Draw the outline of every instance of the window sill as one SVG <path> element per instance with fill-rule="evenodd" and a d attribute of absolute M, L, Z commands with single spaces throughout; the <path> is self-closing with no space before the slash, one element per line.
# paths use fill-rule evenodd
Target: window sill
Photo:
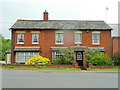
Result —
<path fill-rule="evenodd" d="M 92 45 L 101 45 L 99 44 L 93 43 Z"/>
<path fill-rule="evenodd" d="M 81 43 L 75 42 L 75 44 L 83 44 Z"/>
<path fill-rule="evenodd" d="M 57 45 L 63 45 L 63 43 L 54 43 Z"/>
<path fill-rule="evenodd" d="M 25 44 L 23 43 L 16 43 L 19 44 Z"/>
<path fill-rule="evenodd" d="M 37 45 L 40 43 L 33 43 L 31 44 Z"/>

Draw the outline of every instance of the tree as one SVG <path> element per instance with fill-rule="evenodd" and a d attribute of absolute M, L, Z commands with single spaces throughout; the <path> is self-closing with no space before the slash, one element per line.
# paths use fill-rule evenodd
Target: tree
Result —
<path fill-rule="evenodd" d="M 5 39 L 0 33 L 0 51 L 3 51 L 1 52 L 0 53 L 0 60 L 5 60 L 5 52 L 9 49 L 11 48 L 11 40 L 7 39 Z"/>

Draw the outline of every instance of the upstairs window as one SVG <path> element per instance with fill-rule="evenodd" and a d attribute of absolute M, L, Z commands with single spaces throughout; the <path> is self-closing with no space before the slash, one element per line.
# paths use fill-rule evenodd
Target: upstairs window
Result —
<path fill-rule="evenodd" d="M 92 44 L 95 45 L 99 45 L 100 43 L 100 32 L 93 32 L 92 35 Z"/>
<path fill-rule="evenodd" d="M 63 32 L 56 32 L 56 44 L 63 44 Z"/>
<path fill-rule="evenodd" d="M 39 42 L 38 43 L 38 38 L 39 34 L 37 33 L 32 33 L 32 44 L 38 44 Z"/>
<path fill-rule="evenodd" d="M 75 32 L 75 44 L 82 44 L 82 32 Z"/>
<path fill-rule="evenodd" d="M 18 35 L 17 33 L 17 44 L 24 44 L 24 34 L 23 33 L 19 33 Z"/>

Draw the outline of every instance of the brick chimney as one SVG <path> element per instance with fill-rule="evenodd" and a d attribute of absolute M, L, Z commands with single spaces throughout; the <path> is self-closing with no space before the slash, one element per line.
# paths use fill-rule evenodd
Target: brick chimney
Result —
<path fill-rule="evenodd" d="M 45 9 L 45 12 L 43 12 L 43 21 L 48 21 L 48 13 Z"/>

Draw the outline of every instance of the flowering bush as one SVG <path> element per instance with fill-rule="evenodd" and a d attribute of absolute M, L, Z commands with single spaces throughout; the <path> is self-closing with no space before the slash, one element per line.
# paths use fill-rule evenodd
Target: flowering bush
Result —
<path fill-rule="evenodd" d="M 26 65 L 33 65 L 37 64 L 42 65 L 49 65 L 50 64 L 50 60 L 47 58 L 45 58 L 39 55 L 34 55 L 33 57 L 28 60 L 25 64 Z"/>

